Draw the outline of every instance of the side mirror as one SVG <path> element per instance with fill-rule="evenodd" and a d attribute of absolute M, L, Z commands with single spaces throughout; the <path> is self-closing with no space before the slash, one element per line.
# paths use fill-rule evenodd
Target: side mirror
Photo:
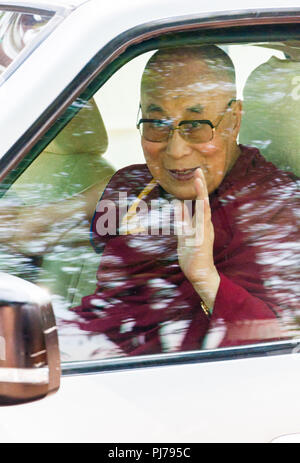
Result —
<path fill-rule="evenodd" d="M 42 398 L 58 390 L 60 383 L 60 359 L 57 330 L 53 310 L 47 293 L 35 285 L 19 278 L 0 272 L 0 405 L 10 405 L 28 402 Z"/>

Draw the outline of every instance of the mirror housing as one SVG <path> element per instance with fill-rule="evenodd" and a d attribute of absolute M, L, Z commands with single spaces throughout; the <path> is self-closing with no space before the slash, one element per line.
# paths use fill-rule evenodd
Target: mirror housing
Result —
<path fill-rule="evenodd" d="M 20 278 L 0 272 L 0 405 L 10 405 L 28 402 L 42 398 L 57 391 L 60 385 L 60 358 L 56 323 L 50 299 L 47 293 L 37 286 Z"/>

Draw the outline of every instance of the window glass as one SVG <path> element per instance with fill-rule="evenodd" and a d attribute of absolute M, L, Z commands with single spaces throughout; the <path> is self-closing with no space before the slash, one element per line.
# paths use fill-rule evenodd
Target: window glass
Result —
<path fill-rule="evenodd" d="M 299 157 L 297 153 L 298 133 L 295 129 L 298 119 L 298 43 L 273 43 L 188 46 L 152 51 L 135 58 L 115 73 L 89 101 L 76 100 L 81 110 L 9 189 L 1 202 L 2 271 L 10 272 L 41 285 L 50 292 L 59 328 L 62 360 L 82 360 L 218 348 L 282 340 L 298 337 L 299 323 Z"/>
<path fill-rule="evenodd" d="M 99 263 L 99 259 L 90 243 L 90 225 L 97 201 L 106 184 L 115 171 L 112 165 L 103 156 L 107 148 L 108 141 L 106 131 L 100 113 L 94 100 L 87 101 L 79 100 L 75 103 L 81 107 L 80 112 L 59 134 L 12 185 L 0 202 L 1 225 L 0 236 L 1 259 L 0 269 L 37 284 L 46 290 L 50 295 L 59 327 L 60 343 L 62 360 L 78 360 L 92 358 L 94 347 L 90 348 L 89 337 L 77 327 L 74 330 L 67 320 L 74 318 L 68 308 L 80 303 L 83 296 L 93 291 L 96 284 L 96 273 Z"/>
<path fill-rule="evenodd" d="M 52 17 L 44 13 L 38 14 L 25 13 L 3 10 L 0 9 L 0 74 L 3 74 L 19 56 L 23 49 L 31 43 L 43 29 L 50 19 Z M 0 77 L 3 79 L 3 75 Z"/>

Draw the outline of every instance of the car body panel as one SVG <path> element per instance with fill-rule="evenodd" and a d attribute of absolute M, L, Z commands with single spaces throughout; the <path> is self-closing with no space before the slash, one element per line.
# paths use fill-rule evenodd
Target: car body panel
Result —
<path fill-rule="evenodd" d="M 300 381 L 299 354 L 267 357 L 198 364 L 141 369 L 135 369 L 127 371 L 63 377 L 60 390 L 55 395 L 34 403 L 9 407 L 1 409 L 0 442 L 195 442 L 269 442 L 281 435 L 295 433 L 299 430 L 300 403 L 298 399 L 298 386 Z M 30 415 L 30 424 L 26 419 Z"/>

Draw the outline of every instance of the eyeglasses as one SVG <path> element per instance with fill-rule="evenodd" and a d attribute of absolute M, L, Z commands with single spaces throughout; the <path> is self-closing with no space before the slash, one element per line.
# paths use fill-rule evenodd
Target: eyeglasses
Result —
<path fill-rule="evenodd" d="M 138 121 L 137 126 L 142 137 L 151 142 L 164 142 L 168 140 L 171 134 L 177 129 L 183 139 L 190 143 L 206 143 L 212 140 L 216 129 L 217 129 L 227 110 L 235 99 L 231 99 L 227 105 L 223 115 L 221 117 L 217 124 L 215 125 L 209 120 L 181 120 L 178 125 L 174 128 L 172 121 L 168 119 L 147 119 L 143 118 Z"/>

